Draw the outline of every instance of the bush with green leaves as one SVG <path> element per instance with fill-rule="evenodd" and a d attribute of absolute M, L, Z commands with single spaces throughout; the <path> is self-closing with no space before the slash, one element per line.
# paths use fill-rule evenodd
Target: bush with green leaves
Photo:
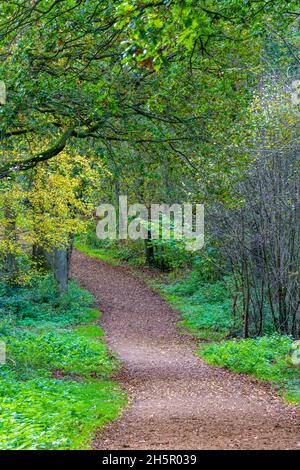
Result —
<path fill-rule="evenodd" d="M 154 266 L 161 269 L 163 271 L 174 271 L 186 267 L 191 261 L 193 256 L 192 253 L 187 251 L 184 240 L 176 240 L 173 238 L 168 239 L 153 239 L 151 243 L 154 249 Z"/>
<path fill-rule="evenodd" d="M 209 243 L 207 239 L 205 245 L 199 254 L 198 252 L 193 258 L 193 271 L 199 282 L 209 283 L 213 283 L 221 279 L 221 271 L 223 262 L 220 251 Z"/>

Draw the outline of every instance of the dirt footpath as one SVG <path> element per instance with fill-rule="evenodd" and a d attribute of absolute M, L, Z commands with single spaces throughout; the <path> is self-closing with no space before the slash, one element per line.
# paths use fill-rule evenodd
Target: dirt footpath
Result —
<path fill-rule="evenodd" d="M 76 251 L 73 256 L 72 275 L 84 287 L 95 295 L 97 305 L 103 313 L 100 324 L 106 330 L 108 346 L 122 359 L 124 366 L 118 377 L 129 394 L 129 405 L 120 419 L 99 433 L 93 445 L 97 449 L 169 449 L 173 450 L 204 449 L 300 449 L 299 416 L 295 408 L 283 403 L 281 399 L 254 380 L 208 365 L 193 354 L 195 344 L 186 337 L 178 336 L 176 326 L 176 314 L 161 297 L 124 267 L 115 267 Z"/>

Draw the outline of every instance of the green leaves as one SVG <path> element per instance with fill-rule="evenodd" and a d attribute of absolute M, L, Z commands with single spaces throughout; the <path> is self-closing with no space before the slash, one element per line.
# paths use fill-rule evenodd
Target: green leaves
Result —
<path fill-rule="evenodd" d="M 44 328 L 50 325 L 59 327 L 63 327 L 72 324 L 87 322 L 94 318 L 94 310 L 89 308 L 92 304 L 93 300 L 92 295 L 78 286 L 73 282 L 69 283 L 68 292 L 59 298 L 57 292 L 57 287 L 52 276 L 36 276 L 31 282 L 32 286 L 10 286 L 2 284 L 0 304 L 0 319 L 11 318 L 15 321 L 18 326 L 32 326 Z"/>
<path fill-rule="evenodd" d="M 260 379 L 265 380 L 281 381 L 290 378 L 294 375 L 294 371 L 290 368 L 287 360 L 292 342 L 291 338 L 284 336 L 275 336 L 265 336 L 254 339 L 232 340 L 206 346 L 200 348 L 199 354 L 210 363 L 228 368 L 233 371 L 251 374 Z"/>
<path fill-rule="evenodd" d="M 83 449 L 88 448 L 94 429 L 115 418 L 125 401 L 116 383 L 94 381 L 90 383 L 49 379 L 38 379 L 26 381 L 16 381 L 12 376 L 0 381 L 0 401 L 1 413 L 0 436 L 0 450 L 36 450 Z"/>
<path fill-rule="evenodd" d="M 180 318 L 179 325 L 187 330 L 196 337 L 206 339 L 220 339 L 226 337 L 233 330 L 236 325 L 232 318 L 231 303 L 224 281 L 219 281 L 211 283 L 201 281 L 201 273 L 192 272 L 182 280 L 166 286 L 160 286 L 163 292 L 180 313 Z"/>
<path fill-rule="evenodd" d="M 114 369 L 115 364 L 104 343 L 93 338 L 77 335 L 76 331 L 60 330 L 59 332 L 51 331 L 49 332 L 36 334 L 27 332 L 19 332 L 16 337 L 11 338 L 7 338 L 7 350 L 8 362 L 15 365 L 14 368 L 20 373 L 35 374 L 39 375 L 42 372 L 54 370 L 58 370 L 66 374 L 70 374 L 83 375 L 88 377 L 92 374 L 107 378 Z"/>
<path fill-rule="evenodd" d="M 189 117 L 194 116 L 204 103 L 217 106 L 218 124 L 222 126 L 229 109 L 225 98 L 237 100 L 231 108 L 238 109 L 244 92 L 243 88 L 232 93 L 232 83 L 246 78 L 258 67 L 263 47 L 263 38 L 268 32 L 268 24 L 272 21 L 272 28 L 284 29 L 290 23 L 292 15 L 282 15 L 287 10 L 292 13 L 296 7 L 295 2 L 266 1 L 244 2 L 240 0 L 206 1 L 187 0 L 179 2 L 162 1 L 152 2 L 131 0 L 78 2 L 71 0 L 51 4 L 45 0 L 33 5 L 29 2 L 5 2 L 0 11 L 0 39 L 4 52 L 0 73 L 8 88 L 9 98 L 8 106 L 1 110 L 1 132 L 22 129 L 24 133 L 41 141 L 49 140 L 63 128 L 76 126 L 78 130 L 84 129 L 96 120 L 101 119 L 99 140 L 122 139 L 133 144 L 137 134 L 150 138 L 145 131 L 144 121 L 138 122 L 127 112 L 134 105 L 147 108 L 149 102 L 155 105 L 155 116 L 147 116 L 151 120 L 176 112 L 180 103 L 181 113 Z M 201 80 L 201 91 L 190 90 L 187 100 L 184 79 L 193 80 L 195 76 Z M 9 141 L 14 150 L 22 157 L 30 152 L 27 139 L 22 141 L 23 147 L 21 153 L 19 140 Z M 166 126 L 177 135 L 183 132 L 178 126 Z M 197 92 L 196 102 L 189 106 L 191 94 Z M 160 136 L 167 133 L 160 128 Z"/>
<path fill-rule="evenodd" d="M 110 420 L 115 419 L 120 409 L 125 403 L 125 398 L 118 385 L 107 380 L 118 365 L 101 339 L 103 332 L 97 325 L 83 325 L 78 328 L 68 329 L 61 327 L 73 323 L 85 322 L 99 316 L 99 312 L 91 309 L 87 311 L 87 307 L 92 301 L 90 294 L 75 285 L 71 285 L 68 294 L 59 299 L 50 278 L 33 281 L 33 287 L 19 288 L 4 285 L 0 285 L 3 313 L 6 312 L 5 320 L 0 321 L 0 339 L 7 344 L 7 363 L 0 366 L 0 407 L 1 411 L 0 432 L 0 449 L 8 450 L 13 449 L 77 449 L 88 448 L 95 429 Z M 26 315 L 31 316 L 30 329 L 24 327 Z M 25 320 L 20 327 L 20 315 Z"/>

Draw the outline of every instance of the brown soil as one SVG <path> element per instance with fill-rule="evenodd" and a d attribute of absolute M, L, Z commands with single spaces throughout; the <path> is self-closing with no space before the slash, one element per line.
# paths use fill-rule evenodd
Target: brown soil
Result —
<path fill-rule="evenodd" d="M 179 336 L 176 327 L 176 314 L 161 297 L 125 267 L 115 267 L 76 251 L 73 259 L 72 276 L 95 295 L 97 304 L 103 313 L 101 324 L 106 331 L 108 345 L 122 359 L 124 366 L 118 377 L 129 395 L 129 405 L 118 420 L 99 432 L 94 443 L 94 449 L 161 449 L 182 450 L 195 449 L 300 449 L 299 416 L 296 408 L 285 403 L 273 392 L 264 385 L 246 376 L 234 374 L 222 369 L 208 365 L 192 353 L 196 343 L 187 337 Z"/>

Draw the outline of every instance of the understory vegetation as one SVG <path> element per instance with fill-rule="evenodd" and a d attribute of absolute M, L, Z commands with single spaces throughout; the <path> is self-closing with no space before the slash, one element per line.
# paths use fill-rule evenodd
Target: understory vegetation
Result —
<path fill-rule="evenodd" d="M 31 281 L 30 285 L 15 287 L 1 283 L 0 315 L 0 340 L 6 347 L 6 363 L 0 366 L 0 406 L 1 412 L 0 449 L 80 449 L 90 447 L 95 429 L 108 421 L 116 418 L 120 409 L 125 403 L 125 398 L 117 383 L 111 382 L 109 378 L 118 366 L 116 359 L 111 355 L 103 341 L 103 330 L 92 322 L 101 314 L 92 307 L 92 296 L 72 282 L 65 296 L 58 297 L 57 287 L 51 276 L 40 276 Z"/>

